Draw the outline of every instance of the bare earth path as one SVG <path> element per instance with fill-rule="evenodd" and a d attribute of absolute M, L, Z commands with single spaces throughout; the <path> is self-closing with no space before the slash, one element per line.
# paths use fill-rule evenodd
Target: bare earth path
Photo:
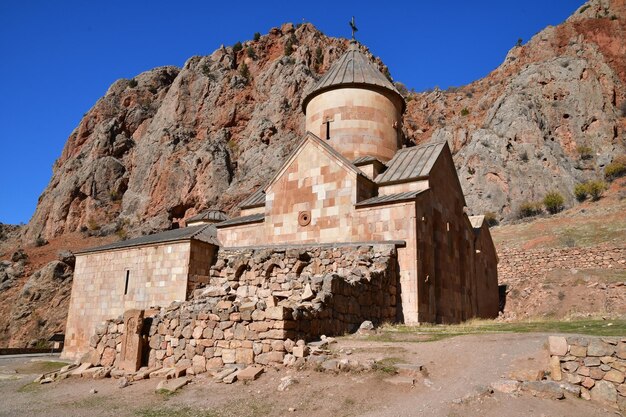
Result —
<path fill-rule="evenodd" d="M 515 397 L 507 394 L 486 392 L 486 387 L 517 369 L 544 368 L 546 357 L 545 348 L 546 334 L 488 334 L 459 336 L 432 342 L 373 342 L 352 337 L 340 339 L 334 350 L 351 350 L 354 359 L 365 358 L 384 359 L 424 365 L 428 370 L 429 378 L 419 380 L 414 387 L 392 385 L 384 380 L 390 376 L 383 372 L 330 374 L 312 371 L 268 370 L 256 381 L 246 384 L 240 382 L 230 385 L 214 383 L 206 373 L 175 394 L 170 396 L 154 393 L 158 380 L 141 381 L 123 389 L 117 388 L 117 381 L 112 379 L 97 380 L 74 378 L 46 385 L 28 384 L 44 365 L 25 359 L 0 359 L 0 416 L 59 416 L 66 417 L 92 415 L 97 416 L 202 416 L 210 417 L 233 416 L 420 416 L 547 416 L 615 416 L 616 412 L 580 399 L 568 398 L 560 401 L 536 398 L 526 394 Z M 281 379 L 287 375 L 295 377 L 299 382 L 283 392 L 276 391 Z M 22 377 L 10 380 L 10 375 Z M 88 393 L 93 387 L 97 394 Z"/>

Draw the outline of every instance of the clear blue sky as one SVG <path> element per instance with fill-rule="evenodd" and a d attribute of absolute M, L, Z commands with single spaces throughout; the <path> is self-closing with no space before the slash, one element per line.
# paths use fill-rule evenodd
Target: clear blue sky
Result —
<path fill-rule="evenodd" d="M 252 38 L 254 32 L 265 33 L 284 22 L 311 22 L 329 36 L 349 36 L 348 20 L 355 14 L 359 31 L 356 37 L 388 65 L 394 79 L 420 91 L 437 85 L 444 88 L 466 84 L 485 75 L 499 65 L 519 37 L 526 41 L 546 26 L 559 24 L 583 4 L 583 0 L 457 1 L 316 1 L 141 1 L 51 1 L 1 0 L 0 7 L 0 140 L 2 147 L 0 169 L 0 223 L 27 223 L 35 209 L 38 198 L 50 180 L 53 162 L 57 159 L 67 138 L 81 118 L 116 79 L 129 78 L 157 66 L 170 65 L 181 66 L 191 56 L 209 54 L 222 44 L 229 45 Z"/>

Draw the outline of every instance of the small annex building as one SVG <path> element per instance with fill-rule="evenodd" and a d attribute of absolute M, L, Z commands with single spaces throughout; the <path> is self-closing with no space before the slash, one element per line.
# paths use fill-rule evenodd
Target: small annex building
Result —
<path fill-rule="evenodd" d="M 329 70 L 303 100 L 306 134 L 271 180 L 240 203 L 239 217 L 227 219 L 224 213 L 211 209 L 187 220 L 187 227 L 104 246 L 78 253 L 66 332 L 64 357 L 78 357 L 88 349 L 89 338 L 100 321 L 121 315 L 128 309 L 143 309 L 186 300 L 194 291 L 207 283 L 218 253 L 240 248 L 271 248 L 295 246 L 378 244 L 393 245 L 397 254 L 398 297 L 392 296 L 398 306 L 396 320 L 410 324 L 425 323 L 455 323 L 474 317 L 496 317 L 498 310 L 497 253 L 483 216 L 468 216 L 466 203 L 447 141 L 431 142 L 402 149 L 402 117 L 406 104 L 402 95 L 352 40 L 348 50 Z"/>

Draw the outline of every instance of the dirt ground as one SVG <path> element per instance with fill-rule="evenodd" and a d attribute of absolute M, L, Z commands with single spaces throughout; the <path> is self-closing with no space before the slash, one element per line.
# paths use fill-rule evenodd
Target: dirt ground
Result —
<path fill-rule="evenodd" d="M 147 417 L 170 416 L 204 416 L 208 417 L 247 416 L 441 416 L 449 417 L 472 416 L 614 416 L 616 412 L 581 399 L 569 398 L 559 401 L 532 397 L 528 394 L 514 395 L 488 392 L 487 386 L 519 369 L 545 369 L 547 334 L 528 334 L 487 334 L 458 336 L 430 342 L 375 342 L 356 337 L 339 338 L 332 350 L 351 353 L 350 357 L 359 360 L 368 358 L 391 363 L 398 362 L 425 365 L 429 376 L 418 379 L 414 387 L 391 384 L 385 380 L 391 376 L 383 370 L 361 373 L 323 373 L 312 370 L 268 369 L 258 380 L 245 384 L 241 381 L 231 385 L 213 382 L 208 374 L 200 375 L 178 392 L 168 395 L 154 392 L 159 380 L 138 381 L 125 388 L 119 388 L 116 379 L 99 380 L 72 378 L 45 385 L 31 383 L 37 374 L 54 367 L 53 358 L 36 358 L 0 359 L 0 416 L 143 416 Z M 284 376 L 292 376 L 300 382 L 279 393 L 277 388 Z"/>

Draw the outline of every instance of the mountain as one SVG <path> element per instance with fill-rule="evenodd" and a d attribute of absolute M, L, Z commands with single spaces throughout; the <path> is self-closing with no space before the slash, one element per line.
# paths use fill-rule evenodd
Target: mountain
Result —
<path fill-rule="evenodd" d="M 85 115 L 70 137 L 54 166 L 52 179 L 40 197 L 35 214 L 26 226 L 9 234 L 20 236 L 0 244 L 0 249 L 10 256 L 18 243 L 27 248 L 50 241 L 52 247 L 76 248 L 86 243 L 79 236 L 105 236 L 108 241 L 166 229 L 210 206 L 235 214 L 236 204 L 271 177 L 304 134 L 304 118 L 300 109 L 303 96 L 348 47 L 348 40 L 327 37 L 310 24 L 285 24 L 254 40 L 219 49 L 210 55 L 191 57 L 182 67 L 160 67 L 141 74 L 130 80 L 117 80 Z M 485 77 L 466 86 L 416 93 L 399 86 L 408 101 L 403 123 L 406 146 L 438 139 L 449 140 L 471 214 L 493 212 L 505 223 L 515 219 L 520 203 L 540 199 L 549 191 L 558 190 L 565 196 L 567 205 L 574 205 L 573 188 L 577 182 L 602 176 L 603 167 L 626 149 L 626 4 L 623 0 L 591 0 L 560 25 L 544 29 L 526 43 L 512 47 L 502 64 Z M 49 249 L 45 256 L 32 257 L 25 270 L 9 279 L 0 310 L 0 339 L 22 341 L 39 334 L 36 330 L 14 333 L 15 327 L 32 329 L 23 323 L 34 321 L 26 315 L 23 322 L 8 323 L 9 317 L 23 314 L 12 305 L 19 297 L 28 299 L 32 310 L 44 308 L 59 294 L 64 295 L 54 303 L 60 312 L 67 308 L 67 271 L 63 264 L 42 272 L 51 284 L 35 298 L 22 286 L 56 256 Z M 62 314 L 45 328 L 63 328 Z M 382 61 L 368 54 L 383 72 L 388 72 Z"/>

